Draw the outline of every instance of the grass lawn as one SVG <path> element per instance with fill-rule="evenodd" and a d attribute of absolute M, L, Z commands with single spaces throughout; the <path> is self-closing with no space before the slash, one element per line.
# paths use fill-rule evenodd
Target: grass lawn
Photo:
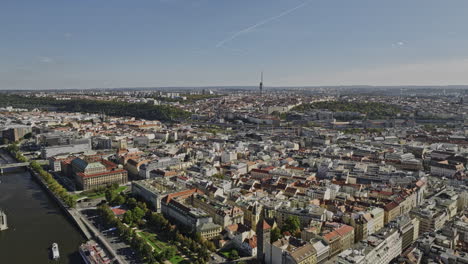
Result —
<path fill-rule="evenodd" d="M 225 257 L 225 258 L 230 259 L 231 259 L 231 255 L 232 249 L 228 249 L 227 251 L 226 249 L 219 252 L 219 253 Z"/>
<path fill-rule="evenodd" d="M 229 251 L 222 251 L 220 252 L 225 258 L 230 259 L 231 252 Z"/>
<path fill-rule="evenodd" d="M 75 200 L 79 199 L 80 198 L 82 197 L 78 194 L 70 194 L 71 197 Z"/>
<path fill-rule="evenodd" d="M 147 241 L 147 243 L 151 245 L 156 252 L 160 253 L 167 245 L 165 242 L 158 240 L 157 235 L 152 233 L 144 232 L 146 231 L 142 231 L 137 233 L 138 235 Z M 186 260 L 179 255 L 176 255 L 170 259 L 168 260 L 173 264 L 189 264 L 190 262 Z"/>
<path fill-rule="evenodd" d="M 186 260 L 181 257 L 182 256 L 177 255 L 168 260 L 173 264 L 185 264 L 190 262 Z"/>
<path fill-rule="evenodd" d="M 156 235 L 154 234 L 149 233 L 145 232 L 138 232 L 138 235 L 145 239 L 158 253 L 162 251 L 166 246 L 167 245 L 163 242 L 158 240 Z"/>

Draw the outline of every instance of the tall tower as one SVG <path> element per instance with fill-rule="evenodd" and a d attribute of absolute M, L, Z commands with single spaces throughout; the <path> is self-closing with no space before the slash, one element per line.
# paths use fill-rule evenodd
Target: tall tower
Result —
<path fill-rule="evenodd" d="M 263 70 L 261 73 L 261 81 L 259 85 L 260 96 L 261 94 L 262 96 L 263 88 Z"/>
<path fill-rule="evenodd" d="M 264 219 L 263 215 L 262 215 L 257 223 L 256 229 L 257 241 L 257 260 L 259 263 L 263 263 L 267 262 L 266 259 L 267 248 L 270 244 L 271 234 L 271 227 Z M 271 254 L 271 250 L 267 251 Z"/>

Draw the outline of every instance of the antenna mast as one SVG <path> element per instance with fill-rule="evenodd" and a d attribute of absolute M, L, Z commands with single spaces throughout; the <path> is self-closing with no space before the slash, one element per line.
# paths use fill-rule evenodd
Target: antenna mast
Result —
<path fill-rule="evenodd" d="M 259 85 L 260 95 L 262 95 L 263 89 L 263 70 L 261 73 L 261 81 Z"/>

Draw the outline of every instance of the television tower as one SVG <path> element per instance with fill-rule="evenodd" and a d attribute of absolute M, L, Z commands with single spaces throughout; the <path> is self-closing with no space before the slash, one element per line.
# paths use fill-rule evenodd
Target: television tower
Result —
<path fill-rule="evenodd" d="M 262 95 L 263 89 L 263 70 L 261 73 L 261 81 L 259 85 L 260 95 Z"/>

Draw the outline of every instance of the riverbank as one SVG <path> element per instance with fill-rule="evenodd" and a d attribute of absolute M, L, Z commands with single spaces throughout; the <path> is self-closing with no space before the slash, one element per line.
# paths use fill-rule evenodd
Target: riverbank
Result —
<path fill-rule="evenodd" d="M 107 254 L 111 259 L 115 259 L 119 263 L 127 263 L 122 261 L 116 253 L 103 237 L 97 229 L 76 209 L 67 207 L 59 198 L 55 196 L 53 192 L 49 189 L 47 185 L 40 175 L 30 168 L 28 166 L 28 170 L 36 181 L 39 182 L 42 187 L 56 202 L 62 210 L 72 221 L 80 231 L 88 240 L 95 239 L 99 244 L 105 248 Z"/>
<path fill-rule="evenodd" d="M 70 218 L 71 222 L 74 223 L 75 227 L 81 232 L 83 236 L 87 238 L 88 240 L 92 238 L 92 236 L 89 231 L 72 212 L 70 208 L 69 208 L 56 196 L 54 194 L 48 187 L 44 180 L 40 177 L 41 176 L 29 167 L 28 166 L 26 170 L 30 173 L 30 174 L 33 179 L 41 186 L 43 190 L 45 190 L 51 199 L 53 199 L 65 215 Z"/>
<path fill-rule="evenodd" d="M 48 194 L 59 206 L 67 215 L 69 215 L 68 206 L 64 204 L 64 202 L 55 195 L 41 176 L 30 167 L 32 166 L 26 166 L 25 168 L 30 174 Z M 18 156 L 24 157 L 20 152 L 16 152 L 14 157 L 13 154 L 14 153 L 10 153 L 6 150 L 2 149 L 0 149 L 0 156 L 3 161 L 2 163 L 5 164 L 12 163 L 16 163 L 20 161 L 16 158 L 16 156 L 20 155 Z M 18 169 L 23 170 L 20 168 L 12 168 L 8 170 L 10 171 Z M 41 166 L 39 168 L 42 170 Z"/>
<path fill-rule="evenodd" d="M 85 237 L 89 240 L 93 239 L 97 241 L 106 251 L 107 255 L 112 259 L 114 259 L 117 263 L 122 264 L 127 262 L 123 261 L 103 237 L 101 233 L 76 209 L 68 206 L 60 199 L 56 196 L 54 192 L 50 189 L 48 185 L 42 177 L 35 171 L 30 167 L 26 167 L 31 174 L 31 175 L 42 187 L 49 195 L 59 206 L 62 210 L 72 221 L 75 225 Z"/>
<path fill-rule="evenodd" d="M 12 170 L 7 170 L 5 174 L 0 177 L 0 207 L 7 212 L 9 229 L 5 230 L 0 233 L 0 255 L 1 263 L 57 263 L 49 259 L 50 247 L 52 243 L 58 243 L 61 257 L 59 263 L 68 264 L 81 263 L 81 257 L 78 252 L 79 245 L 86 240 L 76 227 L 69 217 L 66 216 L 53 198 L 45 192 L 37 181 L 34 180 L 29 171 L 22 169 L 14 169 Z M 0 162 L 11 162 L 11 160 L 1 160 Z"/>
<path fill-rule="evenodd" d="M 30 174 L 30 175 L 49 196 L 53 200 L 54 200 L 59 207 L 62 211 L 71 221 L 75 226 L 82 234 L 85 237 L 89 240 L 92 236 L 89 231 L 80 221 L 72 212 L 70 207 L 65 204 L 61 199 L 57 197 L 53 191 L 49 187 L 49 186 L 41 176 L 29 166 L 27 166 L 26 169 Z M 18 151 L 15 156 L 7 151 L 2 149 L 0 152 L 0 156 L 3 161 L 7 163 L 13 163 L 18 162 L 16 156 L 25 157 Z"/>
<path fill-rule="evenodd" d="M 35 171 L 29 166 L 27 166 L 26 170 L 34 181 L 39 184 L 39 185 L 56 204 L 65 215 L 74 225 L 86 239 L 86 240 L 95 239 L 102 245 L 107 252 L 109 256 L 117 261 L 117 263 L 127 263 L 122 260 L 103 237 L 101 233 L 77 210 L 66 205 L 62 200 L 58 198 L 50 188 L 43 178 Z M 4 159 L 15 162 L 13 157 L 10 154 L 9 158 L 5 156 L 5 153 L 2 149 L 2 159 Z"/>

